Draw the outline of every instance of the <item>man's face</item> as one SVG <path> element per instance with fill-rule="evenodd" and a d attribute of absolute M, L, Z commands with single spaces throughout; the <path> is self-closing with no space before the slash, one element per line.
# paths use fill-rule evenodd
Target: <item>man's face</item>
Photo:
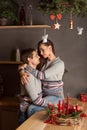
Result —
<path fill-rule="evenodd" d="M 32 55 L 33 53 L 33 58 L 31 60 L 32 64 L 37 66 L 40 62 L 39 58 L 40 60 L 40 58 L 35 50 L 34 52 L 33 50 Z"/>

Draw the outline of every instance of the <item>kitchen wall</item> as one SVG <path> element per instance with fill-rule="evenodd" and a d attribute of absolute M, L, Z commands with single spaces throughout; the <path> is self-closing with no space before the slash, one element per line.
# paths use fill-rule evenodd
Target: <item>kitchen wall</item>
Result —
<path fill-rule="evenodd" d="M 49 36 L 49 39 L 53 41 L 54 43 L 56 54 L 58 56 L 65 62 L 66 69 L 69 71 L 66 73 L 65 74 L 63 78 L 64 84 L 64 89 L 65 97 L 68 93 L 71 97 L 75 97 L 79 96 L 80 93 L 87 92 L 87 17 L 81 17 L 73 16 L 74 22 L 74 29 L 70 30 L 69 27 L 69 22 L 70 18 L 68 13 L 65 17 L 64 15 L 61 21 L 59 21 L 60 25 L 60 29 L 53 30 L 50 28 L 45 30 Z M 20 50 L 21 50 L 25 48 L 34 47 L 36 48 L 37 46 L 37 42 L 42 39 L 41 38 L 44 32 L 44 29 L 38 28 L 36 28 L 31 29 L 0 29 L 0 60 L 15 60 L 15 51 L 18 46 Z M 54 22 L 49 19 L 49 15 L 45 15 L 42 13 L 37 11 L 36 8 L 37 2 L 40 0 L 34 1 L 36 0 L 29 0 L 31 1 L 25 0 L 18 0 L 19 5 L 20 5 L 24 4 L 26 13 L 26 24 L 29 24 L 29 6 L 31 3 L 32 7 L 33 24 L 45 24 L 52 25 L 53 23 Z M 10 90 L 9 92 L 8 88 L 11 89 L 11 87 L 15 88 L 16 86 L 16 92 L 13 88 L 12 94 L 15 93 L 15 94 L 19 92 L 18 88 L 19 86 L 19 80 L 18 82 L 16 77 L 15 79 L 15 74 L 12 75 L 14 75 L 13 79 L 15 80 L 10 80 L 9 75 L 10 77 L 12 73 L 17 73 L 17 65 L 15 68 L 11 66 L 9 67 L 6 65 L 7 66 L 2 66 L 0 69 L 1 70 L 0 72 L 3 73 L 4 71 L 7 72 L 9 76 L 8 75 L 6 79 L 6 75 L 3 75 L 7 81 L 4 85 L 5 85 L 6 93 L 9 93 L 10 95 Z M 83 33 L 82 35 L 78 35 L 77 32 L 77 27 L 83 27 Z M 12 71 L 8 72 L 8 68 L 10 68 L 12 70 L 14 69 L 16 71 Z M 3 68 L 4 69 L 6 70 L 3 71 Z M 5 79 L 4 83 L 6 81 Z"/>

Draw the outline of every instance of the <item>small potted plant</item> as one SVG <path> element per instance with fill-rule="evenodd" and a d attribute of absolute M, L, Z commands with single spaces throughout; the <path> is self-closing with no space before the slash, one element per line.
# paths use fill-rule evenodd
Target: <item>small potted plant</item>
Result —
<path fill-rule="evenodd" d="M 18 20 L 18 10 L 19 8 L 18 3 L 17 3 L 13 0 L 0 0 L 0 25 L 9 25 L 13 23 L 16 23 Z"/>

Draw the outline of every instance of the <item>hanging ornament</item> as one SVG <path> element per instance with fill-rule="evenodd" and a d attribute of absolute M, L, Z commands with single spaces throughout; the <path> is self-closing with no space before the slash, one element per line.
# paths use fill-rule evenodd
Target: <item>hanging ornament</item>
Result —
<path fill-rule="evenodd" d="M 77 27 L 77 31 L 78 33 L 76 34 L 81 35 L 82 35 L 83 31 L 83 28 L 81 27 Z"/>
<path fill-rule="evenodd" d="M 61 19 L 61 15 L 59 13 L 57 17 L 57 15 L 50 15 L 50 19 L 55 20 L 55 25 L 54 23 L 51 27 L 53 30 L 58 29 L 59 31 L 60 25 L 58 22 L 58 19 Z M 60 18 L 57 18 L 58 17 Z"/>
<path fill-rule="evenodd" d="M 55 25 L 54 23 L 55 29 L 58 29 L 59 31 L 60 25 L 58 22 L 58 19 L 56 17 L 55 21 Z"/>
<path fill-rule="evenodd" d="M 73 29 L 74 23 L 72 18 L 70 21 L 70 29 Z"/>
<path fill-rule="evenodd" d="M 51 20 L 55 20 L 55 15 L 51 14 L 50 17 Z"/>
<path fill-rule="evenodd" d="M 72 16 L 72 12 L 70 15 L 70 29 L 73 29 L 74 23 Z"/>
<path fill-rule="evenodd" d="M 61 20 L 62 18 L 62 14 L 57 14 L 56 16 L 58 20 Z"/>
<path fill-rule="evenodd" d="M 54 23 L 55 29 L 58 29 L 59 31 L 60 25 L 58 22 L 55 24 Z"/>
<path fill-rule="evenodd" d="M 51 26 L 52 29 L 58 29 L 58 31 L 61 25 L 57 22 L 57 23 Z"/>

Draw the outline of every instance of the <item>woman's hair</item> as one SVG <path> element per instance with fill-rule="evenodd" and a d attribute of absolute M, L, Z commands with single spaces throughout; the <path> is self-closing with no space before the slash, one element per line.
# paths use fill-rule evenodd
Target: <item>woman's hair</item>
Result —
<path fill-rule="evenodd" d="M 39 41 L 37 46 L 38 48 L 38 53 L 40 53 L 39 48 L 43 43 L 45 46 L 51 46 L 52 47 L 52 51 L 55 55 L 55 51 L 53 42 L 51 40 L 47 39 L 47 42 L 43 42 L 43 40 Z"/>
<path fill-rule="evenodd" d="M 41 69 L 46 62 L 47 62 L 47 57 L 46 59 L 42 57 L 42 54 L 41 56 L 39 48 L 42 44 L 46 46 L 51 46 L 52 47 L 52 51 L 55 55 L 55 51 L 53 43 L 51 40 L 47 39 L 47 40 L 48 41 L 43 43 L 43 40 L 39 41 L 37 45 L 38 53 L 38 54 L 40 57 L 40 63 L 37 67 L 40 71 Z"/>

